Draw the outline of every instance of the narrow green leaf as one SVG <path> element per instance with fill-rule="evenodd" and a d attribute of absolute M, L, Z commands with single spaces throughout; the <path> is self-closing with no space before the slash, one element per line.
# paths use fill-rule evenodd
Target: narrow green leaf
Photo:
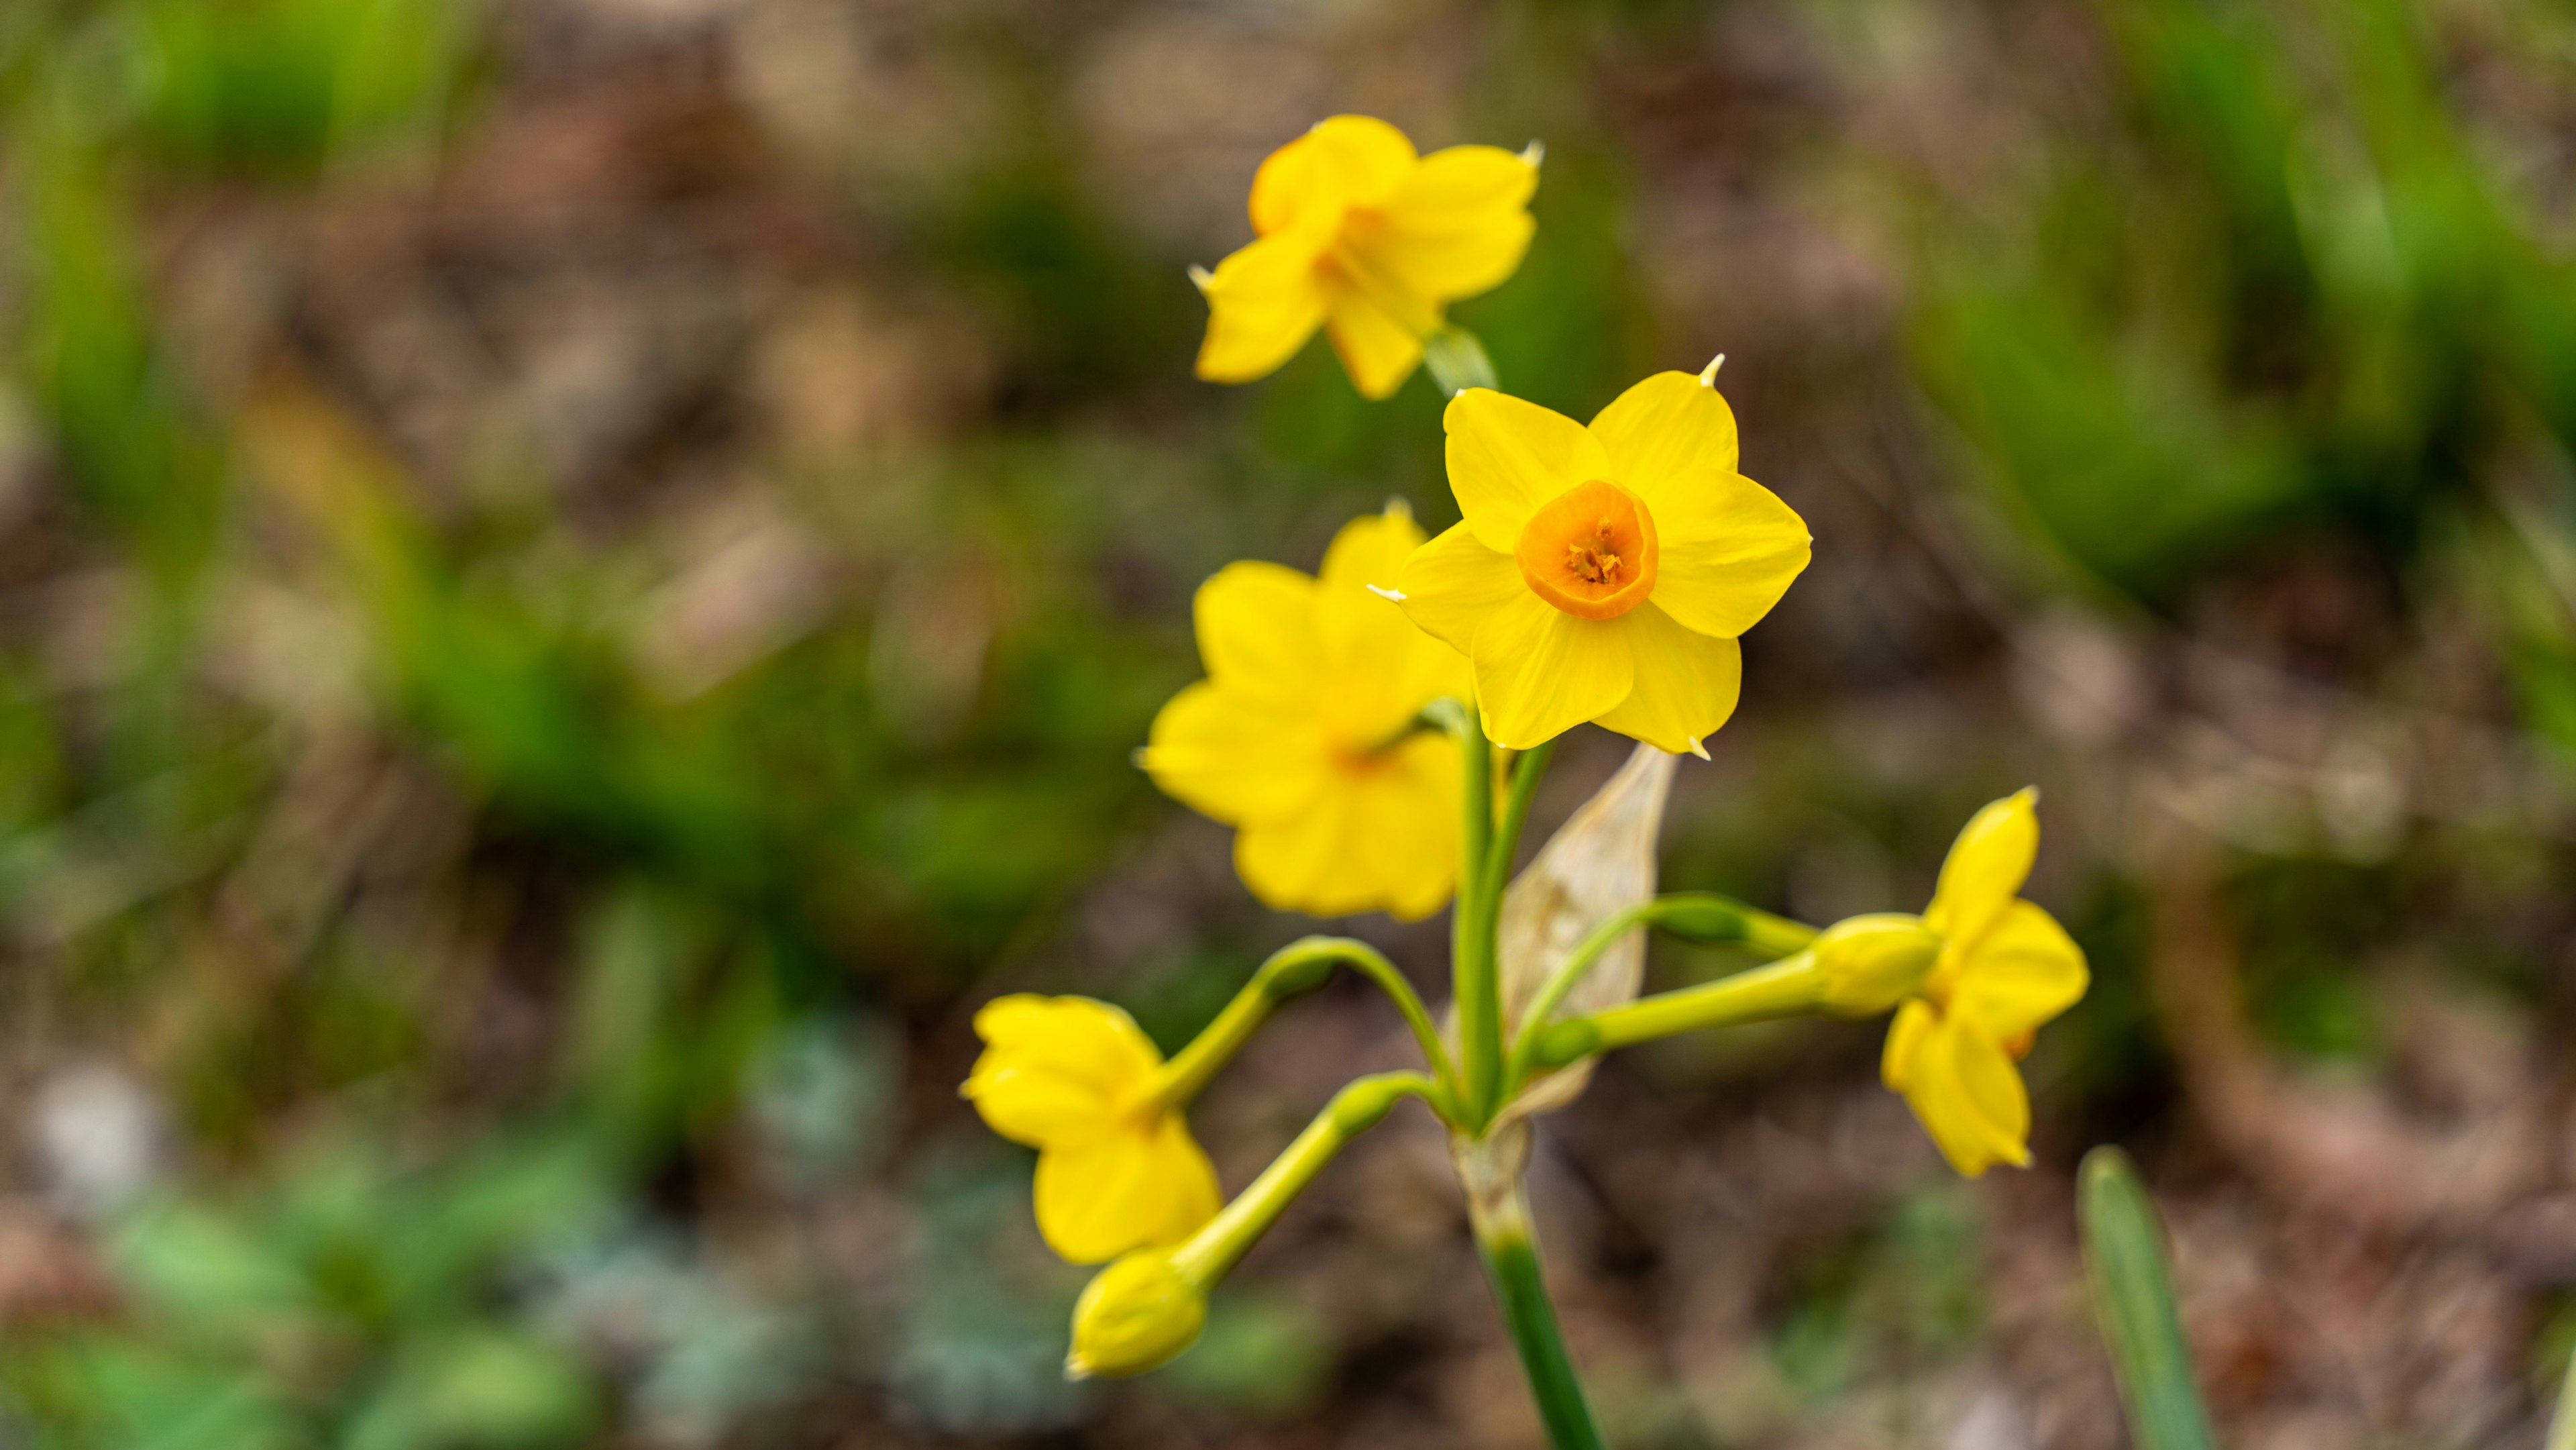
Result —
<path fill-rule="evenodd" d="M 2559 1398 L 2551 1418 L 2543 1450 L 2576 1450 L 2576 1356 L 2571 1356 L 2569 1368 L 2562 1380 Z"/>
<path fill-rule="evenodd" d="M 2192 1372 L 2191 1358 L 2177 1310 L 2164 1249 L 2162 1225 L 2127 1155 L 2107 1145 L 2088 1154 L 2080 1169 L 2079 1204 L 2085 1258 L 2096 1315 L 2108 1347 L 2137 1450 L 2215 1450 L 2215 1441 Z"/>

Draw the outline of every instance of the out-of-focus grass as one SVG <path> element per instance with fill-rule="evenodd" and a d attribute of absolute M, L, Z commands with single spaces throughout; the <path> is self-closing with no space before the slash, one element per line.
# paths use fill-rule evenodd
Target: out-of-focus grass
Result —
<path fill-rule="evenodd" d="M 2401 570 L 2430 535 L 2426 522 L 2469 490 L 2519 408 L 2567 442 L 2576 423 L 2576 308 L 2552 221 L 2489 162 L 2445 98 L 2421 8 L 2387 0 L 2317 10 L 2148 0 L 2100 8 L 2126 83 L 2099 132 L 2063 138 L 1990 213 L 1967 225 L 1929 196 L 1915 349 L 1926 382 L 1979 448 L 2014 501 L 2087 572 L 2150 601 L 2286 532 L 2328 526 L 2363 540 Z M 2507 22 L 2540 48 L 2562 23 L 2524 6 Z"/>

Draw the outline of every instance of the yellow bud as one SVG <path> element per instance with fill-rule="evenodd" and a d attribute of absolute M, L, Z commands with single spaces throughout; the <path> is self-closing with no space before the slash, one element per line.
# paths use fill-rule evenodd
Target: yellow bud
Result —
<path fill-rule="evenodd" d="M 1824 981 L 1819 1000 L 1828 1011 L 1851 1016 L 1866 1016 L 1886 1011 L 1917 991 L 1939 955 L 1941 939 L 1912 914 L 1882 913 L 1849 918 L 1825 930 L 1810 948 Z"/>
<path fill-rule="evenodd" d="M 1168 1253 L 1147 1248 L 1123 1256 L 1097 1275 L 1081 1294 L 1074 1313 L 1072 1348 L 1065 1365 L 1068 1378 L 1137 1375 L 1170 1361 L 1196 1340 L 1204 1324 L 1206 1305 L 1202 1288 L 1174 1266 Z"/>

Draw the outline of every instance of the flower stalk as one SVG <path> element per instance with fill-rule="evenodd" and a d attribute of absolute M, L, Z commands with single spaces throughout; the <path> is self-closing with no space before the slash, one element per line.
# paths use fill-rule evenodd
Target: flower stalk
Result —
<path fill-rule="evenodd" d="M 1494 1126 L 1495 1114 L 1522 1079 L 1519 1062 L 1503 1058 L 1499 947 L 1500 915 L 1523 824 L 1555 747 L 1550 739 L 1514 758 L 1499 822 L 1473 783 L 1469 787 L 1471 815 L 1491 824 L 1490 841 L 1479 843 L 1471 822 L 1457 907 L 1456 1000 L 1462 1053 L 1469 1063 L 1468 1119 L 1453 1125 L 1453 1159 L 1467 1201 L 1472 1235 L 1553 1450 L 1606 1450 L 1544 1283 L 1524 1185 L 1530 1132 L 1525 1118 Z M 1491 782 L 1493 766 L 1480 728 L 1472 745 L 1461 739 L 1471 782 Z M 1531 1021 L 1543 1021 L 1564 993 L 1535 1005 Z M 1621 933 L 1594 933 L 1593 960 Z"/>
<path fill-rule="evenodd" d="M 1453 912 L 1453 984 L 1462 1082 L 1461 1107 L 1469 1123 L 1480 1125 L 1489 1119 L 1499 1097 L 1502 1073 L 1499 976 L 1496 947 L 1501 893 L 1490 864 L 1496 835 L 1492 793 L 1493 771 L 1491 749 L 1473 706 L 1453 703 L 1456 707 L 1446 713 L 1462 753 L 1464 824 L 1459 890 Z"/>
<path fill-rule="evenodd" d="M 1404 1096 L 1434 1098 L 1435 1084 L 1418 1072 L 1393 1072 L 1362 1077 L 1344 1086 L 1328 1106 L 1244 1192 L 1173 1249 L 1146 1247 L 1126 1254 L 1094 1278 L 1076 1304 L 1072 1346 L 1064 1367 L 1068 1379 L 1139 1374 L 1158 1367 L 1190 1347 L 1205 1324 L 1207 1294 L 1350 1139 L 1378 1123 Z"/>
<path fill-rule="evenodd" d="M 1552 739 L 1514 756 L 1509 787 L 1487 861 L 1487 879 L 1494 884 L 1493 902 L 1499 918 L 1502 885 L 1510 880 L 1520 840 L 1538 784 L 1550 765 L 1556 742 Z"/>
<path fill-rule="evenodd" d="M 1549 1026 L 1538 1034 L 1530 1052 L 1531 1066 L 1542 1070 L 1560 1067 L 1588 1056 L 1683 1032 L 1721 1026 L 1733 1026 L 1814 1012 L 1822 1006 L 1829 981 L 1812 952 L 1804 953 L 1695 987 L 1650 996 L 1621 1006 Z"/>
<path fill-rule="evenodd" d="M 1168 1107 L 1185 1106 L 1280 1006 L 1322 986 L 1335 966 L 1349 966 L 1382 990 L 1404 1017 L 1432 1071 L 1436 1107 L 1456 1092 L 1457 1074 L 1427 1008 L 1401 971 L 1378 950 L 1356 939 L 1320 936 L 1306 937 L 1275 952 L 1210 1024 L 1164 1067 L 1155 1084 L 1155 1100 Z"/>
<path fill-rule="evenodd" d="M 1563 1062 L 1539 1063 L 1537 1045 L 1559 1007 L 1606 952 L 1630 931 L 1654 926 L 1702 944 L 1739 944 L 1774 959 L 1802 951 L 1820 935 L 1814 927 L 1765 913 L 1713 893 L 1676 893 L 1640 903 L 1602 921 L 1555 969 L 1530 1004 L 1509 1054 L 1507 1080 L 1516 1086 L 1533 1070 L 1563 1066 Z"/>
<path fill-rule="evenodd" d="M 1607 1450 L 1565 1343 L 1553 1303 L 1546 1289 L 1524 1186 L 1528 1136 L 1526 1122 L 1516 1122 L 1499 1135 L 1457 1145 L 1453 1153 L 1467 1198 L 1472 1233 L 1553 1450 Z"/>
<path fill-rule="evenodd" d="M 1171 1253 L 1172 1264 L 1186 1277 L 1203 1287 L 1222 1277 L 1350 1140 L 1382 1120 L 1398 1101 L 1407 1096 L 1431 1098 L 1433 1083 L 1421 1073 L 1402 1071 L 1363 1076 L 1345 1085 L 1299 1136 L 1241 1193 L 1198 1233 Z"/>

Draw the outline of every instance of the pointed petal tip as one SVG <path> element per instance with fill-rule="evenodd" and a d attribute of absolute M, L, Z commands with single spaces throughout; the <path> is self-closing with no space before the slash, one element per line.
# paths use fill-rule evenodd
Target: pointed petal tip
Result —
<path fill-rule="evenodd" d="M 1718 353 L 1697 376 L 1701 385 L 1713 389 L 1716 377 L 1726 358 L 1726 354 Z"/>
<path fill-rule="evenodd" d="M 1063 1377 L 1068 1382 L 1077 1383 L 1093 1378 L 1093 1368 L 1077 1354 L 1068 1354 L 1063 1366 Z"/>
<path fill-rule="evenodd" d="M 1703 742 L 1702 738 L 1697 736 L 1688 737 L 1689 752 L 1695 756 L 1705 761 L 1712 759 Z"/>
<path fill-rule="evenodd" d="M 1207 294 L 1213 282 L 1213 274 L 1205 267 L 1194 264 L 1187 269 L 1188 278 L 1203 296 Z"/>
<path fill-rule="evenodd" d="M 1533 138 L 1520 154 L 1522 161 L 1535 169 L 1543 164 L 1546 150 L 1544 140 Z"/>
<path fill-rule="evenodd" d="M 1385 588 L 1372 584 L 1364 586 L 1371 592 L 1381 598 L 1391 602 L 1402 603 L 1407 601 L 1408 596 L 1399 590 Z"/>
<path fill-rule="evenodd" d="M 1385 516 L 1410 521 L 1414 516 L 1408 499 L 1401 495 L 1392 495 L 1388 499 L 1383 511 Z"/>

